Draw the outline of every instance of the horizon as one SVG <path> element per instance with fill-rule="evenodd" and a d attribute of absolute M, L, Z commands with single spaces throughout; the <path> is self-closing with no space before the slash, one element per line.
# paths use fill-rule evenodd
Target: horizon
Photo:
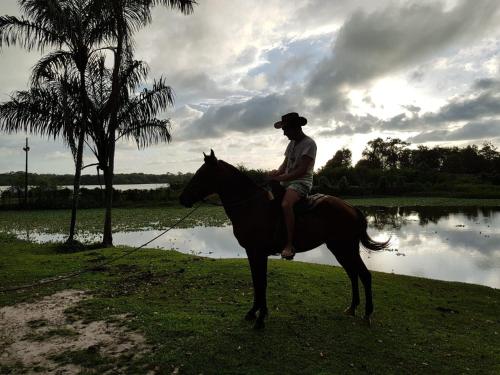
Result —
<path fill-rule="evenodd" d="M 162 115 L 173 119 L 172 142 L 138 151 L 132 141 L 117 143 L 116 174 L 131 173 L 161 174 L 194 172 L 203 162 L 202 153 L 213 149 L 220 159 L 252 169 L 276 169 L 281 163 L 288 140 L 271 126 L 285 113 L 295 111 L 309 119 L 304 131 L 316 140 L 318 148 L 315 170 L 323 166 L 340 148 L 347 147 L 352 151 L 354 165 L 370 139 L 392 137 L 411 142 L 412 146 L 463 146 L 488 141 L 498 147 L 500 143 L 500 26 L 495 21 L 500 13 L 500 3 L 494 0 L 390 1 L 371 2 L 362 0 L 326 3 L 318 0 L 300 1 L 292 4 L 283 0 L 252 3 L 236 3 L 223 0 L 215 2 L 200 1 L 191 15 L 185 16 L 166 8 L 155 7 L 152 24 L 135 35 L 136 59 L 144 60 L 151 66 L 147 86 L 155 79 L 164 76 L 176 93 L 176 106 Z M 73 174 L 74 167 L 70 151 L 61 142 L 30 135 L 29 171 L 38 174 Z M 12 91 L 26 89 L 32 65 L 42 56 L 35 52 L 28 53 L 17 47 L 3 47 L 0 51 L 0 100 L 5 102 Z M 0 173 L 24 170 L 24 151 L 25 133 L 11 135 L 2 133 L 0 140 Z M 0 5 L 0 14 L 19 15 L 16 0 L 4 0 Z M 86 152 L 85 164 L 94 163 L 93 157 Z"/>

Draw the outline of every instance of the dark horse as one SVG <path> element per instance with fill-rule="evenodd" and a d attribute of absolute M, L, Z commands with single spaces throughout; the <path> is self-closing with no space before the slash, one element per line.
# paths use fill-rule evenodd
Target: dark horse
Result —
<path fill-rule="evenodd" d="M 254 304 L 245 317 L 248 321 L 256 319 L 255 328 L 262 328 L 268 312 L 266 298 L 267 276 L 267 260 L 269 255 L 280 253 L 285 243 L 286 237 L 283 227 L 281 203 L 279 199 L 272 200 L 268 192 L 253 182 L 250 178 L 233 166 L 215 157 L 213 150 L 209 156 L 205 155 L 205 162 L 198 170 L 185 188 L 180 197 L 181 204 L 188 207 L 214 193 L 218 193 L 226 213 L 233 225 L 233 232 L 239 243 L 246 251 L 250 266 L 254 289 Z M 373 309 L 371 283 L 371 275 L 361 258 L 359 252 L 359 243 L 369 250 L 380 250 L 388 247 L 388 241 L 383 243 L 372 240 L 367 233 L 367 221 L 360 211 L 337 198 L 332 196 L 326 196 L 314 209 L 297 217 L 294 238 L 294 245 L 297 252 L 304 252 L 315 248 L 325 243 L 346 271 L 351 281 L 352 289 L 352 303 L 344 312 L 353 316 L 359 303 L 358 275 L 364 285 L 366 302 L 365 309 L 365 319 L 369 322 Z"/>

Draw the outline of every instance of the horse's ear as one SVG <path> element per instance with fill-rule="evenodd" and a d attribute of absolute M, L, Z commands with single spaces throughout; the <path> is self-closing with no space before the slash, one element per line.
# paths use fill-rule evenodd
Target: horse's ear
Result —
<path fill-rule="evenodd" d="M 214 153 L 212 149 L 210 155 L 205 155 L 207 154 L 203 153 L 204 155 L 204 159 L 205 163 L 209 163 L 216 164 L 217 162 L 217 158 L 216 158 Z"/>

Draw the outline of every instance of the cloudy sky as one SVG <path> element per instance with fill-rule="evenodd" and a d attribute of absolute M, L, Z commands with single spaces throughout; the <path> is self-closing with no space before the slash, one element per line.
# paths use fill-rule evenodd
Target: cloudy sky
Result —
<path fill-rule="evenodd" d="M 252 168 L 274 169 L 281 163 L 287 139 L 271 125 L 285 113 L 295 110 L 309 119 L 304 131 L 315 139 L 318 145 L 316 168 L 321 167 L 341 146 L 353 150 L 353 159 L 358 160 L 367 141 L 379 137 L 398 137 L 409 141 L 414 145 L 462 145 L 489 141 L 500 147 L 500 26 L 499 22 L 500 4 L 499 0 L 335 0 L 255 0 L 200 0 L 193 15 L 185 16 L 164 8 L 155 8 L 152 25 L 136 34 L 136 57 L 147 62 L 151 68 L 150 79 L 164 76 L 176 94 L 176 106 L 162 115 L 173 120 L 173 142 L 138 151 L 133 143 L 120 143 L 117 149 L 116 168 L 117 173 L 135 172 L 158 173 L 195 171 L 202 163 L 202 152 L 213 149 L 220 159 Z M 5 102 L 13 91 L 26 88 L 31 67 L 40 55 L 11 47 L 0 50 L 0 100 Z M 73 164 L 69 151 L 61 142 L 30 136 L 31 171 L 42 173 L 73 173 Z M 24 169 L 23 134 L 12 135 L 0 134 L 0 173 Z M 1 0 L 0 14 L 18 14 L 15 0 Z M 92 155 L 87 155 L 86 162 L 93 163 Z"/>

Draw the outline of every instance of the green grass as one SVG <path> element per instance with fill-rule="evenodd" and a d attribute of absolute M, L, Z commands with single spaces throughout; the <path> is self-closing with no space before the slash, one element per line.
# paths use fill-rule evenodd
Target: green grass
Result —
<path fill-rule="evenodd" d="M 172 225 L 187 214 L 191 210 L 178 206 L 176 207 L 166 207 L 122 208 L 114 208 L 112 213 L 113 217 L 113 231 L 128 231 L 150 229 L 162 229 Z M 38 231 L 48 233 L 66 233 L 69 229 L 70 210 L 33 210 L 31 211 L 0 211 L 0 231 L 19 230 Z M 227 217 L 222 207 L 212 206 L 202 206 L 197 210 L 195 215 L 189 217 L 178 227 L 185 228 L 196 226 L 216 226 L 228 223 Z M 77 215 L 77 227 L 86 232 L 98 233 L 102 231 L 104 220 L 104 209 L 80 209 Z"/>
<path fill-rule="evenodd" d="M 272 260 L 269 264 L 268 302 L 270 313 L 265 330 L 256 331 L 242 318 L 252 302 L 252 288 L 250 274 L 246 261 L 231 259 L 218 260 L 196 257 L 171 251 L 144 249 L 114 263 L 98 272 L 28 291 L 0 294 L 0 306 L 31 300 L 67 288 L 91 290 L 95 298 L 85 300 L 68 312 L 69 318 L 91 320 L 110 319 L 110 315 L 126 313 L 130 316 L 125 322 L 128 327 L 142 331 L 154 350 L 142 358 L 109 359 L 98 350 L 61 352 L 55 359 L 63 363 L 74 363 L 86 367 L 89 373 L 101 373 L 109 369 L 111 364 L 124 366 L 124 373 L 144 373 L 154 368 L 159 374 L 171 374 L 176 369 L 182 374 L 335 374 L 339 373 L 412 374 L 500 373 L 500 290 L 481 286 L 373 272 L 373 283 L 375 310 L 373 327 L 368 328 L 360 318 L 352 318 L 342 314 L 350 299 L 350 284 L 343 270 L 339 267 Z M 30 244 L 6 235 L 0 235 L 0 286 L 7 287 L 29 282 L 81 268 L 123 253 L 128 248 L 98 249 L 69 254 L 58 253 L 55 244 Z M 28 369 L 10 366 L 0 370 L 21 373 Z M 43 321 L 31 322 L 35 327 L 44 326 Z"/>
<path fill-rule="evenodd" d="M 437 197 L 381 197 L 377 198 L 349 198 L 345 200 L 356 206 L 361 206 L 365 207 L 374 206 L 392 207 L 399 206 L 411 207 L 416 206 L 433 206 L 437 207 L 441 206 L 446 207 L 469 207 L 473 206 L 478 207 L 500 207 L 500 199 L 487 199 L 465 198 Z"/>

